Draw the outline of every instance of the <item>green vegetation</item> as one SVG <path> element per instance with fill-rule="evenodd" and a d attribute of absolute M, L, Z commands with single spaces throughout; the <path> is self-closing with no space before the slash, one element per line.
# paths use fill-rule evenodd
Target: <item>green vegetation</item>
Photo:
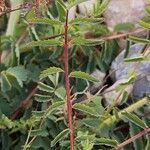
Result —
<path fill-rule="evenodd" d="M 33 3 L 29 1 L 15 1 L 11 0 L 9 5 L 13 5 L 12 10 L 22 6 L 19 10 L 13 11 L 2 15 L 0 22 L 5 23 L 5 26 L 0 26 L 1 32 L 1 42 L 0 48 L 1 52 L 0 77 L 0 86 L 1 90 L 0 95 L 0 149 L 5 150 L 65 150 L 97 150 L 99 149 L 106 150 L 114 148 L 120 143 L 138 133 L 144 129 L 145 133 L 143 139 L 132 140 L 132 143 L 124 147 L 125 150 L 131 149 L 140 150 L 150 150 L 150 139 L 147 134 L 150 132 L 148 127 L 150 126 L 149 116 L 145 112 L 145 107 L 149 105 L 150 96 L 139 99 L 132 99 L 132 101 L 128 101 L 129 95 L 125 92 L 125 88 L 129 85 L 133 83 L 136 76 L 135 72 L 130 73 L 128 79 L 121 83 L 117 90 L 123 95 L 121 102 L 119 102 L 117 97 L 110 106 L 105 106 L 100 91 L 94 94 L 90 93 L 90 87 L 103 82 L 99 80 L 91 74 L 96 68 L 107 74 L 110 68 L 110 65 L 119 52 L 119 48 L 117 39 L 107 40 L 111 33 L 105 24 L 102 15 L 110 0 L 99 0 L 95 5 L 93 11 L 88 17 L 77 14 L 75 19 L 71 20 L 68 17 L 68 13 L 71 8 L 87 0 L 69 0 L 64 3 L 63 0 L 57 0 L 49 3 L 45 0 L 41 0 L 40 3 Z M 150 39 L 146 39 L 130 36 L 126 39 L 129 47 L 133 43 L 143 43 L 148 48 Z M 125 57 L 125 62 L 135 62 L 146 61 L 149 51 L 146 47 L 140 57 L 130 58 Z M 114 29 L 119 31 L 133 28 L 132 24 L 120 24 Z M 150 31 L 150 23 L 146 20 L 141 20 L 140 25 Z M 77 103 L 78 99 L 84 95 L 86 97 Z M 126 50 L 126 57 L 128 54 L 128 48 Z M 149 9 L 146 10 L 150 15 Z M 21 8 L 26 7 L 26 9 Z"/>

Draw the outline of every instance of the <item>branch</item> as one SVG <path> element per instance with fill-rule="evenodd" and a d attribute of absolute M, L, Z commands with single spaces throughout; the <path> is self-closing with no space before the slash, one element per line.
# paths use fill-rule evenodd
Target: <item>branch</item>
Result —
<path fill-rule="evenodd" d="M 65 86 L 66 90 L 67 106 L 68 120 L 68 124 L 70 131 L 70 150 L 74 150 L 74 134 L 73 123 L 72 108 L 72 104 L 70 92 L 69 74 L 68 59 L 68 48 L 69 50 L 68 43 L 68 9 L 66 12 L 66 20 L 64 28 L 65 29 L 64 38 L 64 63 L 65 67 L 64 65 L 65 75 Z"/>
<path fill-rule="evenodd" d="M 127 33 L 123 33 L 115 35 L 110 35 L 102 37 L 99 38 L 102 40 L 110 40 L 123 38 L 127 37 L 127 36 L 141 33 L 145 31 L 146 31 L 148 30 L 141 28 L 137 28 L 139 29 L 136 29 L 133 31 Z"/>
<path fill-rule="evenodd" d="M 147 29 L 139 28 L 137 29 L 136 29 L 130 32 L 126 33 L 122 33 L 115 35 L 114 34 L 110 35 L 103 36 L 99 38 L 95 38 L 98 39 L 107 41 L 116 39 L 125 38 L 130 35 L 133 35 L 141 33 L 147 31 Z M 58 37 L 64 35 L 64 33 L 56 35 L 53 36 L 41 38 L 45 40 Z"/>
<path fill-rule="evenodd" d="M 120 150 L 124 147 L 132 142 L 133 142 L 138 139 L 148 134 L 150 134 L 150 128 L 147 128 L 145 129 L 132 137 L 128 139 L 114 148 L 111 150 Z"/>

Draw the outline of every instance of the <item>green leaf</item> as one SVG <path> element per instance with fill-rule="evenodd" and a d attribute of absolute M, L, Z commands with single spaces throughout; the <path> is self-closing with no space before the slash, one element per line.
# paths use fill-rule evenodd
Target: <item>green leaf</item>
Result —
<path fill-rule="evenodd" d="M 114 59 L 116 55 L 116 53 L 118 53 L 119 48 L 117 42 L 115 41 L 106 41 L 101 45 L 103 46 L 103 50 L 97 55 L 95 55 L 97 62 L 98 65 L 103 72 L 105 72 L 109 70 L 110 64 Z"/>
<path fill-rule="evenodd" d="M 54 26 L 59 25 L 61 25 L 61 22 L 57 20 L 54 20 L 46 18 L 31 18 L 27 20 L 29 23 L 42 24 L 46 24 Z"/>
<path fill-rule="evenodd" d="M 106 138 L 96 138 L 94 141 L 95 145 L 104 145 L 113 147 L 117 146 L 118 142 L 115 140 L 110 139 Z"/>
<path fill-rule="evenodd" d="M 128 54 L 129 54 L 130 46 L 132 42 L 128 40 L 126 40 L 126 47 L 124 55 L 124 58 L 127 58 Z"/>
<path fill-rule="evenodd" d="M 20 86 L 23 87 L 23 82 L 19 79 L 18 79 L 13 75 L 9 73 L 6 73 L 7 78 L 9 81 L 12 87 L 14 87 L 19 90 L 20 90 Z"/>
<path fill-rule="evenodd" d="M 51 101 L 51 96 L 45 95 L 35 94 L 34 97 L 36 101 L 41 102 L 46 102 Z"/>
<path fill-rule="evenodd" d="M 9 91 L 10 90 L 12 86 L 7 77 L 4 71 L 3 73 L 2 71 L 1 76 L 1 88 L 3 92 Z"/>
<path fill-rule="evenodd" d="M 124 62 L 136 62 L 147 61 L 149 59 L 145 56 L 142 55 L 140 56 L 130 58 L 126 58 L 125 57 Z"/>
<path fill-rule="evenodd" d="M 49 116 L 53 111 L 57 110 L 60 106 L 64 105 L 65 101 L 58 101 L 60 102 L 55 102 L 51 105 L 49 107 L 46 111 L 46 113 L 47 111 L 46 116 Z"/>
<path fill-rule="evenodd" d="M 45 110 L 43 111 L 32 111 L 32 114 L 37 117 L 40 117 L 41 118 L 45 115 L 46 111 Z"/>
<path fill-rule="evenodd" d="M 148 100 L 150 101 L 150 95 L 147 95 Z"/>
<path fill-rule="evenodd" d="M 29 81 L 38 82 L 39 80 L 39 76 L 41 71 L 39 67 L 41 67 L 36 64 L 30 63 L 26 66 L 26 68 L 28 71 L 28 77 Z"/>
<path fill-rule="evenodd" d="M 29 71 L 25 70 L 24 66 L 16 66 L 18 67 L 13 67 L 9 68 L 6 72 L 15 77 L 21 87 L 23 86 L 23 81 L 26 81 L 28 77 L 28 72 Z"/>
<path fill-rule="evenodd" d="M 69 76 L 72 77 L 79 78 L 93 82 L 98 82 L 98 80 L 94 77 L 90 75 L 87 73 L 79 71 L 73 71 L 75 72 L 71 72 Z"/>
<path fill-rule="evenodd" d="M 139 23 L 142 27 L 147 29 L 150 30 L 150 23 L 145 22 L 144 20 L 140 20 Z"/>
<path fill-rule="evenodd" d="M 118 119 L 123 119 L 124 116 L 123 115 L 124 112 L 129 112 L 130 113 L 142 107 L 146 104 L 148 103 L 148 99 L 146 98 L 142 98 L 144 99 L 139 100 L 135 103 L 130 106 L 129 106 L 126 108 L 118 112 L 118 113 L 117 117 L 118 115 L 117 119 L 115 115 L 113 115 L 109 116 L 109 117 L 101 122 L 100 123 L 100 127 L 99 125 L 100 129 L 111 127 L 110 126 L 118 121 Z"/>
<path fill-rule="evenodd" d="M 99 126 L 100 119 L 92 117 L 93 118 L 88 118 L 82 119 L 83 124 L 87 126 L 87 127 L 94 128 L 98 128 Z"/>
<path fill-rule="evenodd" d="M 47 40 L 37 41 L 33 41 L 21 46 L 22 47 L 20 47 L 22 51 L 25 49 L 31 48 L 37 46 L 45 46 L 43 47 L 48 46 L 62 46 L 63 44 L 63 42 L 59 39 L 52 39 L 54 40 L 50 39 L 52 40 Z"/>
<path fill-rule="evenodd" d="M 128 40 L 136 43 L 149 44 L 150 42 L 150 40 L 137 37 L 133 36 L 129 36 Z"/>
<path fill-rule="evenodd" d="M 26 18 L 26 20 L 32 19 L 32 18 L 36 17 L 35 9 L 32 8 L 29 12 L 28 10 L 28 12 L 25 18 Z"/>
<path fill-rule="evenodd" d="M 89 131 L 80 131 L 80 129 L 77 133 L 76 139 L 74 140 L 80 141 L 84 141 L 88 139 L 88 141 L 89 139 L 92 143 L 95 138 L 95 134 L 89 134 Z"/>
<path fill-rule="evenodd" d="M 10 129 L 14 126 L 14 122 L 9 119 L 8 117 L 3 114 L 0 119 L 0 127 L 5 128 L 6 127 Z"/>
<path fill-rule="evenodd" d="M 67 7 L 68 10 L 77 5 L 78 5 L 83 2 L 90 1 L 88 0 L 75 0 L 70 3 L 69 4 Z"/>
<path fill-rule="evenodd" d="M 51 147 L 55 146 L 56 144 L 57 143 L 66 137 L 69 133 L 69 129 L 68 128 L 64 130 L 57 135 L 53 141 L 51 141 Z"/>
<path fill-rule="evenodd" d="M 40 76 L 40 79 L 42 79 L 48 76 L 48 75 L 55 74 L 60 72 L 64 72 L 61 68 L 55 67 L 51 67 L 43 71 L 42 72 Z"/>
<path fill-rule="evenodd" d="M 97 4 L 95 7 L 93 15 L 96 17 L 102 15 L 103 11 L 104 12 L 108 5 L 110 1 L 111 0 L 103 0 L 101 4 Z"/>
<path fill-rule="evenodd" d="M 126 91 L 124 91 L 122 95 L 122 97 L 120 101 L 120 105 L 121 105 L 127 101 L 129 96 L 129 93 Z"/>
<path fill-rule="evenodd" d="M 102 102 L 102 97 L 98 96 L 94 95 L 96 96 L 92 96 L 91 95 L 90 100 L 89 106 L 92 106 L 99 115 L 102 115 L 104 112 L 104 106 L 103 108 L 102 104 L 101 100 Z"/>
<path fill-rule="evenodd" d="M 39 82 L 38 85 L 38 89 L 42 91 L 50 93 L 54 92 L 54 89 L 51 87 L 41 82 Z"/>
<path fill-rule="evenodd" d="M 144 129 L 145 128 L 147 128 L 147 126 L 144 121 L 143 123 L 143 120 L 142 120 L 136 115 L 132 113 L 123 112 L 122 115 L 126 117 L 124 118 L 128 118 L 127 119 L 135 124 L 140 127 Z"/>
<path fill-rule="evenodd" d="M 134 24 L 129 22 L 127 23 L 121 23 L 116 25 L 114 29 L 114 31 L 118 32 L 131 30 L 134 29 Z"/>
<path fill-rule="evenodd" d="M 31 145 L 32 148 L 30 149 L 35 150 L 41 150 L 39 149 L 46 150 L 53 150 L 51 149 L 50 149 L 50 145 L 49 138 L 47 137 L 43 137 L 40 136 L 36 137 L 36 138 L 32 143 L 32 147 Z"/>
<path fill-rule="evenodd" d="M 40 136 L 45 137 L 49 135 L 47 131 L 44 129 L 35 129 L 37 130 L 32 130 L 30 134 L 30 136 Z"/>
<path fill-rule="evenodd" d="M 35 41 L 39 41 L 39 37 L 36 29 L 35 30 L 35 26 L 31 26 L 29 29 L 29 32 L 32 40 L 33 39 Z"/>
<path fill-rule="evenodd" d="M 53 83 L 54 87 L 57 87 L 58 85 L 59 73 L 54 74 L 48 75 L 48 79 Z"/>
<path fill-rule="evenodd" d="M 148 135 L 147 140 L 147 142 L 145 148 L 145 150 L 149 150 L 150 148 L 150 137 Z"/>
<path fill-rule="evenodd" d="M 74 37 L 76 38 L 71 38 L 73 39 L 69 42 L 73 45 L 80 45 L 93 46 L 99 45 L 103 43 L 104 41 L 101 39 L 86 39 L 79 37 Z"/>
<path fill-rule="evenodd" d="M 150 14 L 150 7 L 146 7 L 145 10 L 148 14 L 149 16 Z"/>
<path fill-rule="evenodd" d="M 102 18 L 91 18 L 83 17 L 79 17 L 77 18 L 76 18 L 70 21 L 69 24 L 71 25 L 78 24 L 89 23 L 102 22 L 105 20 Z"/>
<path fill-rule="evenodd" d="M 59 20 L 63 22 L 65 21 L 66 11 L 66 7 L 64 2 L 62 1 L 64 0 L 56 0 L 55 3 L 56 1 L 57 11 L 58 9 Z"/>
<path fill-rule="evenodd" d="M 64 87 L 60 87 L 55 90 L 55 95 L 59 98 L 63 100 L 65 99 L 66 91 Z"/>
<path fill-rule="evenodd" d="M 128 78 L 123 80 L 119 85 L 128 85 L 132 84 L 135 80 L 136 79 L 136 75 L 130 75 Z"/>
<path fill-rule="evenodd" d="M 97 117 L 101 116 L 93 109 L 95 108 L 88 106 L 84 104 L 77 103 L 73 105 L 73 108 L 77 110 L 81 111 L 85 113 L 93 116 Z"/>

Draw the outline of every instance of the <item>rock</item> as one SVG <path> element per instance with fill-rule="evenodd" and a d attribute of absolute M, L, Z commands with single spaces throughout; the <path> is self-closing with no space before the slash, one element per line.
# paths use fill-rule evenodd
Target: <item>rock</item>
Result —
<path fill-rule="evenodd" d="M 96 69 L 91 75 L 93 76 L 101 82 L 102 82 L 106 74 L 106 73 L 101 72 L 100 70 Z"/>
<path fill-rule="evenodd" d="M 90 1 L 80 3 L 78 6 L 79 12 L 81 15 L 88 16 L 93 10 L 94 5 L 96 4 L 97 0 L 88 0 Z M 73 7 L 69 10 L 69 16 L 68 14 L 69 18 L 70 18 L 74 19 L 75 18 L 76 8 L 75 6 Z"/>
<path fill-rule="evenodd" d="M 69 20 L 73 20 L 75 17 L 76 11 L 76 7 L 75 6 L 73 7 L 69 10 L 68 16 Z"/>
<path fill-rule="evenodd" d="M 89 0 L 89 1 L 81 3 L 78 5 L 79 11 L 81 15 L 83 15 L 87 16 L 91 13 L 92 13 L 95 3 L 96 5 L 97 0 Z"/>
<path fill-rule="evenodd" d="M 144 12 L 145 7 L 149 5 L 150 3 L 150 1 L 148 0 L 116 0 L 111 0 L 104 14 L 105 19 L 106 23 L 110 30 L 113 30 L 116 25 L 122 23 L 130 22 L 133 23 L 137 25 L 138 20 L 145 16 L 145 10 Z"/>
<path fill-rule="evenodd" d="M 106 75 L 106 73 L 101 72 L 101 71 L 97 69 L 93 72 L 92 73 L 91 75 L 96 78 L 99 82 L 94 83 L 90 88 L 90 92 L 93 94 L 98 92 L 102 87 L 104 83 L 103 82 Z"/>
<path fill-rule="evenodd" d="M 150 0 L 115 0 L 111 0 L 106 9 L 104 15 L 105 21 L 108 27 L 112 32 L 114 28 L 117 24 L 131 22 L 129 23 L 134 23 L 137 27 L 138 25 L 138 21 L 146 15 L 144 10 L 146 6 L 150 5 Z M 88 0 L 90 1 L 83 2 L 78 5 L 79 13 L 82 15 L 87 16 L 91 13 L 92 13 L 94 6 L 98 1 L 99 0 Z M 69 18 L 74 19 L 76 10 L 76 7 L 74 7 L 70 10 L 69 17 Z"/>
<path fill-rule="evenodd" d="M 91 75 L 95 77 L 99 82 L 94 83 L 94 85 L 90 87 L 90 92 L 93 94 L 98 92 L 102 87 L 104 83 L 103 82 L 106 75 L 107 74 L 100 71 L 101 70 L 96 69 Z"/>
<path fill-rule="evenodd" d="M 123 97 L 123 93 L 119 93 L 121 92 L 116 90 L 116 89 L 120 84 L 121 83 L 125 80 L 123 79 L 121 80 L 119 80 L 115 82 L 112 86 L 108 88 L 104 91 L 104 95 L 103 96 L 105 100 L 105 102 L 104 102 L 106 106 L 112 104 L 113 102 L 113 101 L 117 100 L 119 103 L 121 101 Z M 123 90 L 125 91 L 129 94 L 127 95 L 130 95 L 133 89 L 133 85 L 129 85 Z"/>
<path fill-rule="evenodd" d="M 150 72 L 149 75 L 145 76 L 147 77 L 139 76 L 137 80 L 134 84 L 133 95 L 136 97 L 144 97 L 145 95 L 149 95 L 150 93 Z"/>
<path fill-rule="evenodd" d="M 76 99 L 76 100 L 73 101 L 73 103 L 76 103 L 84 101 L 88 99 L 88 98 L 87 94 L 94 95 L 98 92 L 99 92 L 99 91 L 102 87 L 104 79 L 106 75 L 106 74 L 97 69 L 95 69 L 95 71 L 90 74 L 90 75 L 94 77 L 98 80 L 100 81 L 95 83 L 91 86 L 88 86 L 88 92 L 85 94 L 84 94 Z"/>
<path fill-rule="evenodd" d="M 146 94 L 150 94 L 150 61 L 145 61 L 138 63 L 134 62 L 130 63 L 125 63 L 124 60 L 124 56 L 125 50 L 123 50 L 116 58 L 113 62 L 111 66 L 111 73 L 113 70 L 114 74 L 113 73 L 111 77 L 114 81 L 118 81 L 118 80 L 126 78 L 129 72 L 130 71 L 134 69 L 135 69 L 137 76 L 137 78 L 133 86 L 133 96 L 138 97 L 138 98 L 142 97 Z M 143 45 L 139 44 L 134 44 L 136 45 L 132 45 L 129 52 L 128 57 L 134 57 L 139 56 L 141 51 L 143 47 Z M 150 59 L 150 54 L 149 52 L 148 58 Z M 150 52 L 150 49 L 149 50 Z"/>
<path fill-rule="evenodd" d="M 87 16 L 91 13 L 92 13 L 95 3 L 96 5 L 97 0 L 88 0 L 90 1 L 80 3 L 78 6 L 79 11 L 80 15 Z M 73 7 L 69 10 L 69 15 L 68 13 L 69 20 L 71 20 L 75 18 L 76 11 L 76 7 L 75 6 Z"/>

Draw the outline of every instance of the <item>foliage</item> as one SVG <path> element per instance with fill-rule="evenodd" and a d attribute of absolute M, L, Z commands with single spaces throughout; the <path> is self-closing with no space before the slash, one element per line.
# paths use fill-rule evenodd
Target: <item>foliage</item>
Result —
<path fill-rule="evenodd" d="M 68 121 L 66 101 L 66 92 L 64 84 L 64 74 L 66 73 L 64 69 L 64 55 L 63 51 L 64 41 L 64 27 L 66 11 L 77 5 L 88 0 L 68 0 L 66 3 L 61 0 L 57 0 L 46 7 L 45 0 L 42 0 L 38 7 L 34 6 L 29 9 L 22 11 L 25 16 L 20 16 L 19 23 L 17 23 L 13 32 L 5 34 L 6 28 L 4 26 L 1 38 L 1 51 L 3 56 L 9 48 L 9 54 L 6 55 L 0 67 L 1 72 L 0 77 L 1 88 L 0 107 L 0 127 L 1 131 L 0 148 L 3 150 L 8 150 L 12 149 L 16 150 L 39 149 L 49 150 L 65 149 L 69 149 L 70 142 L 68 138 L 70 131 L 68 127 Z M 110 149 L 123 142 L 126 138 L 134 135 L 144 129 L 149 127 L 150 123 L 149 118 L 145 115 L 144 106 L 149 104 L 149 96 L 139 100 L 133 100 L 132 105 L 128 98 L 128 94 L 125 90 L 125 87 L 133 83 L 137 75 L 130 74 L 128 79 L 120 84 L 117 90 L 123 93 L 123 98 L 116 106 L 116 101 L 109 106 L 105 107 L 101 96 L 97 94 L 92 95 L 87 86 L 93 86 L 98 80 L 90 74 L 97 68 L 106 73 L 109 71 L 110 64 L 118 53 L 118 44 L 117 40 L 113 40 L 109 41 L 95 37 L 105 36 L 110 33 L 103 21 L 102 15 L 110 0 L 99 0 L 95 5 L 91 14 L 87 17 L 77 14 L 75 19 L 69 21 L 68 30 L 69 44 L 69 75 L 71 87 L 71 95 L 73 106 L 73 122 L 75 133 L 74 132 L 75 140 L 74 145 L 77 150 L 83 149 L 84 150 Z M 134 147 L 136 150 L 141 149 L 145 149 L 150 147 L 150 138 L 147 136 L 142 140 L 135 141 L 124 149 L 130 149 Z M 126 53 L 125 62 L 135 62 L 146 61 L 148 53 L 145 50 L 139 57 L 131 58 L 127 58 L 128 50 Z M 127 38 L 130 47 L 131 42 L 140 43 L 148 45 L 150 40 L 131 36 Z M 134 27 L 131 23 L 117 25 L 115 29 L 118 33 L 123 30 L 129 30 Z M 140 25 L 149 30 L 150 24 L 147 20 L 141 20 Z M 77 103 L 75 102 L 83 95 L 87 97 L 85 101 Z M 6 14 L 3 21 L 7 22 L 8 18 Z M 82 33 L 90 33 L 90 38 Z M 11 117 L 19 111 L 16 118 Z M 150 10 L 148 7 L 145 11 L 149 14 Z M 26 95 L 35 94 L 32 98 Z M 15 16 L 13 24 L 19 16 Z M 126 126 L 125 130 L 121 130 L 122 126 Z"/>

